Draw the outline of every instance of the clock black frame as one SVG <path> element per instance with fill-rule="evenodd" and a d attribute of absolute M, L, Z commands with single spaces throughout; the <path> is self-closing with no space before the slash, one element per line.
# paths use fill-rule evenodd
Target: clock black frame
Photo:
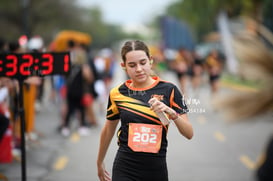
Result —
<path fill-rule="evenodd" d="M 24 79 L 30 76 L 43 76 L 60 74 L 61 75 L 68 75 L 70 72 L 71 63 L 70 58 L 70 52 L 33 52 L 29 53 L 10 53 L 0 54 L 0 78 L 1 76 L 20 79 Z"/>

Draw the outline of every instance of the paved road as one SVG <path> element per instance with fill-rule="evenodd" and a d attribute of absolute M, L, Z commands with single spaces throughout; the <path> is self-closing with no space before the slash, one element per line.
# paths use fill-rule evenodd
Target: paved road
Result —
<path fill-rule="evenodd" d="M 169 175 L 170 181 L 254 181 L 254 177 L 255 169 L 258 158 L 262 152 L 269 137 L 273 129 L 272 114 L 256 118 L 251 121 L 233 124 L 227 123 L 221 112 L 217 111 L 211 107 L 211 101 L 208 87 L 205 84 L 201 89 L 198 97 L 189 94 L 187 99 L 191 112 L 189 116 L 194 128 L 195 135 L 192 140 L 187 140 L 180 136 L 174 125 L 171 124 L 168 137 L 169 141 L 168 156 Z M 56 128 L 59 122 L 58 117 L 58 108 L 54 105 L 45 101 L 43 109 L 37 116 L 37 121 L 36 128 L 42 135 L 38 141 L 34 143 L 28 142 L 27 159 L 27 181 L 93 181 L 97 180 L 96 165 L 96 158 L 97 154 L 100 130 L 104 121 L 105 110 L 101 111 L 96 107 L 99 126 L 92 129 L 90 136 L 85 137 L 81 137 L 75 132 L 70 138 L 66 139 L 56 132 Z M 13 163 L 0 165 L 0 172 L 8 177 L 10 181 L 20 181 L 21 177 L 20 162 L 14 161 Z M 110 171 L 117 146 L 115 137 L 109 150 L 106 160 L 106 167 Z M 176 81 L 175 76 L 171 73 L 164 73 L 161 78 L 168 80 Z M 117 84 L 123 80 L 122 71 L 120 71 L 115 78 L 114 84 Z M 225 96 L 229 90 L 221 89 L 221 95 Z M 74 121 L 73 125 L 76 129 L 77 121 Z"/>

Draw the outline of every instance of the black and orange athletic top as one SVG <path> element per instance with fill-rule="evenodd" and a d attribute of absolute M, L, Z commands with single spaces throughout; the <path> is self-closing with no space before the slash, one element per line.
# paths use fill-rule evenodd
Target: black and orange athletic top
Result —
<path fill-rule="evenodd" d="M 163 126 L 154 111 L 150 110 L 148 102 L 152 97 L 156 97 L 170 107 L 180 114 L 188 113 L 188 110 L 182 95 L 177 86 L 172 83 L 162 80 L 158 77 L 153 77 L 154 80 L 156 80 L 152 85 L 146 88 L 139 89 L 131 87 L 130 85 L 133 81 L 129 80 L 118 86 L 113 88 L 110 92 L 108 103 L 107 114 L 107 119 L 111 121 L 112 120 L 121 119 L 121 125 L 117 133 L 118 137 L 119 151 L 124 152 L 134 153 L 142 155 L 148 155 L 152 154 L 155 156 L 166 156 L 167 147 L 168 143 L 166 135 L 167 137 L 168 126 Z M 147 124 L 162 125 L 162 133 L 161 144 L 159 152 L 157 153 L 134 152 L 128 145 L 128 137 L 129 123 L 142 123 Z"/>

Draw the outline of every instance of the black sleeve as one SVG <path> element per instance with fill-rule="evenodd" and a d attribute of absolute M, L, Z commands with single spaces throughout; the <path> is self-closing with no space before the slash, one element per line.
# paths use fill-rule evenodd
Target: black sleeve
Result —
<path fill-rule="evenodd" d="M 2 114 L 0 114 L 0 140 L 1 140 L 7 129 L 9 125 L 9 119 L 5 116 Z"/>
<path fill-rule="evenodd" d="M 170 104 L 173 109 L 180 114 L 183 114 L 189 112 L 188 108 L 185 102 L 184 97 L 177 87 L 175 85 L 172 91 L 174 96 L 171 96 L 171 102 Z"/>
<path fill-rule="evenodd" d="M 90 58 L 89 63 L 89 65 L 93 73 L 94 79 L 95 80 L 99 79 L 98 78 L 98 72 L 96 68 L 94 63 L 94 59 L 92 58 Z"/>

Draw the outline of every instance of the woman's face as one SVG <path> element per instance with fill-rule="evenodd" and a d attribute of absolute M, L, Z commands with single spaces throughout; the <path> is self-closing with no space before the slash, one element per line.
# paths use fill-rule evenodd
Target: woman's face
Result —
<path fill-rule="evenodd" d="M 123 65 L 126 69 L 128 76 L 132 79 L 134 86 L 144 87 L 143 86 L 149 85 L 151 77 L 152 70 L 151 68 L 152 66 L 150 62 L 150 58 L 148 57 L 144 51 L 140 50 L 133 50 L 135 51 L 131 51 L 126 54 L 126 58 L 125 65 Z"/>

